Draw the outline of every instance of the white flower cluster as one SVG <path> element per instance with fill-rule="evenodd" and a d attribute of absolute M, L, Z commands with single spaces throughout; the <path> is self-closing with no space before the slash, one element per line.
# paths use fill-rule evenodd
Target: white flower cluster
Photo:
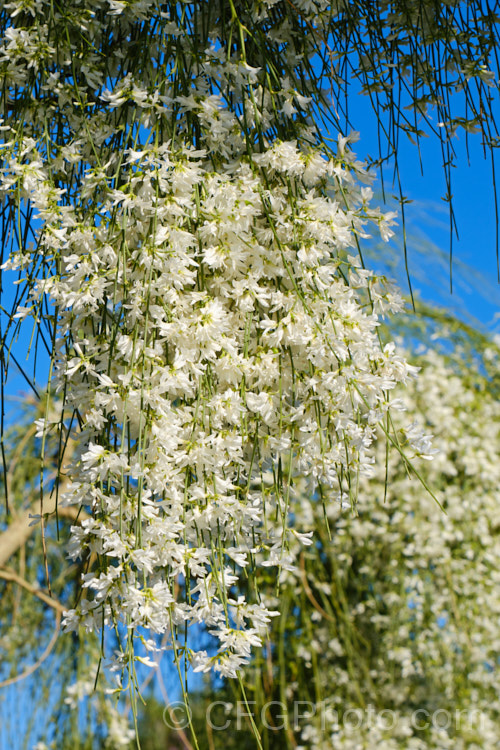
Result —
<path fill-rule="evenodd" d="M 94 698 L 93 703 L 97 708 L 97 719 L 106 726 L 107 733 L 104 743 L 106 750 L 118 750 L 122 748 L 129 750 L 135 738 L 135 731 L 131 728 L 124 712 L 119 710 L 112 698 L 101 690 L 96 694 L 96 680 L 99 662 L 99 655 L 91 654 L 95 658 L 89 660 L 76 680 L 66 687 L 64 702 L 71 710 L 76 712 L 90 698 Z"/>
<path fill-rule="evenodd" d="M 92 508 L 93 516 L 72 530 L 71 558 L 91 553 L 103 561 L 99 574 L 87 574 L 83 585 L 91 593 L 66 620 L 67 627 L 76 627 L 81 618 L 90 630 L 112 620 L 115 612 L 131 627 L 144 626 L 161 633 L 189 622 L 204 622 L 221 641 L 217 659 L 197 657 L 197 669 L 211 664 L 230 675 L 247 659 L 251 642 L 257 644 L 270 612 L 258 605 L 234 604 L 230 592 L 238 570 L 252 565 L 277 543 L 274 565 L 282 567 L 289 536 L 287 508 L 294 475 L 310 476 L 312 493 L 319 486 L 327 503 L 349 493 L 357 475 L 371 471 L 374 430 L 388 408 L 388 393 L 411 369 L 391 346 L 382 351 L 377 336 L 378 316 L 367 302 L 372 287 L 379 312 L 399 305 L 398 300 L 347 254 L 368 221 L 379 223 L 379 213 L 371 214 L 349 167 L 339 160 L 322 161 L 304 186 L 307 161 L 292 143 L 280 144 L 250 161 L 242 159 L 225 173 L 208 171 L 205 154 L 188 150 L 174 156 L 168 148 L 151 149 L 135 160 L 129 184 L 109 191 L 99 227 L 76 221 L 75 212 L 67 211 L 55 223 L 47 223 L 36 252 L 57 253 L 62 272 L 38 283 L 36 293 L 48 295 L 59 312 L 57 385 L 81 420 L 79 464 L 70 470 L 75 482 L 62 501 Z M 284 529 L 276 539 L 267 521 L 278 513 Z M 185 601 L 176 601 L 174 591 L 180 577 L 184 581 Z M 332 179 L 331 196 L 317 189 Z M 88 191 L 96 176 L 90 173 L 82 189 Z M 265 471 L 272 471 L 272 481 L 262 482 Z M 341 208 L 340 194 L 350 208 Z M 26 254 L 12 263 L 26 263 Z"/>
<path fill-rule="evenodd" d="M 500 353 L 497 345 L 482 351 L 491 376 L 485 377 L 484 360 L 473 363 L 478 370 L 471 372 L 469 356 L 457 349 L 450 358 L 450 331 L 444 331 L 446 356 L 430 350 L 420 357 L 422 374 L 408 385 L 403 396 L 409 413 L 436 435 L 441 452 L 422 468 L 427 482 L 437 494 L 444 512 L 391 454 L 386 475 L 383 460 L 384 446 L 377 443 L 374 476 L 360 481 L 359 516 L 355 518 L 333 506 L 328 509 L 332 540 L 320 530 L 323 523 L 321 507 L 310 507 L 299 499 L 290 506 L 302 528 L 314 528 L 321 541 L 302 552 L 302 568 L 295 574 L 288 572 L 280 592 L 281 609 L 288 615 L 272 625 L 277 631 L 286 628 L 288 672 L 287 703 L 298 701 L 303 716 L 296 726 L 298 745 L 309 750 L 373 748 L 415 750 L 493 748 L 499 747 L 500 707 L 499 630 L 500 586 L 500 409 L 497 384 Z M 396 413 L 394 426 L 399 427 L 402 417 Z"/>
<path fill-rule="evenodd" d="M 307 477 L 311 494 L 320 493 L 324 503 L 355 502 L 359 477 L 371 472 L 377 424 L 386 418 L 390 391 L 413 372 L 392 344 L 382 348 L 378 336 L 379 316 L 402 308 L 397 292 L 363 268 L 357 254 L 358 242 L 377 229 L 387 240 L 394 217 L 371 207 L 370 178 L 341 137 L 334 156 L 315 148 L 307 116 L 289 140 L 275 136 L 309 101 L 285 78 L 275 98 L 261 86 L 266 77 L 241 54 L 229 59 L 217 39 L 217 25 L 196 53 L 190 50 L 199 33 L 194 9 L 177 18 L 177 4 L 168 18 L 149 2 L 74 4 L 75 40 L 86 37 L 80 54 L 69 46 L 50 43 L 53 26 L 29 22 L 31 5 L 20 16 L 26 27 L 10 26 L 0 56 L 5 86 L 28 85 L 33 74 L 41 75 L 39 99 L 30 102 L 23 136 L 8 123 L 0 171 L 0 197 L 35 215 L 36 246 L 22 243 L 4 267 L 26 271 L 32 287 L 27 305 L 18 308 L 17 316 L 41 316 L 53 327 L 55 383 L 67 411 L 78 419 L 77 457 L 65 471 L 73 482 L 61 502 L 85 508 L 91 515 L 73 528 L 69 556 L 90 561 L 79 605 L 66 615 L 65 627 L 94 629 L 122 621 L 131 635 L 142 626 L 155 633 L 169 633 L 173 647 L 181 646 L 189 625 L 202 623 L 215 638 L 214 653 L 190 654 L 196 669 L 235 677 L 261 639 L 272 612 L 261 603 L 234 599 L 234 583 L 263 564 L 281 570 L 294 566 L 288 542 L 301 536 L 288 514 L 296 476 Z M 154 20 L 147 60 L 129 73 L 114 36 L 145 32 Z M 192 82 L 182 89 L 163 52 L 166 38 L 194 63 Z M 70 22 L 53 10 L 55 28 Z M 56 127 L 47 137 L 47 111 Z M 19 3 L 10 3 L 12 19 L 18 18 Z M 153 85 L 161 68 L 165 85 Z M 40 431 L 59 428 L 48 419 Z M 87 82 L 74 88 L 78 75 Z M 99 57 L 92 49 L 109 50 Z"/>

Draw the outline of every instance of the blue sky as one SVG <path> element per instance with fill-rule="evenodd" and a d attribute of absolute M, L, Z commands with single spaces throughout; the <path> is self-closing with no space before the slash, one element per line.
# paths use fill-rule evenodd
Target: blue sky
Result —
<path fill-rule="evenodd" d="M 476 321 L 493 332 L 500 332 L 500 320 L 494 317 L 500 310 L 500 287 L 497 274 L 495 209 L 490 154 L 484 156 L 479 135 L 469 135 L 470 166 L 467 161 L 464 133 L 453 141 L 457 154 L 457 167 L 452 170 L 453 204 L 459 235 L 453 237 L 453 294 L 450 294 L 449 271 L 449 206 L 442 199 L 446 192 L 446 185 L 439 142 L 434 137 L 421 140 L 423 175 L 421 171 L 418 150 L 403 134 L 400 140 L 399 156 L 403 194 L 414 202 L 405 206 L 407 225 L 407 240 L 410 276 L 414 290 L 419 290 L 422 298 L 447 308 L 470 322 Z M 360 140 L 353 146 L 360 158 L 378 156 L 376 120 L 366 97 L 354 96 L 350 100 L 350 112 L 353 122 L 360 132 Z M 397 280 L 404 292 L 409 293 L 403 263 L 398 266 Z M 385 167 L 386 192 L 389 196 L 397 191 L 392 187 L 392 167 Z M 500 159 L 498 154 L 496 160 L 497 175 L 500 175 Z"/>

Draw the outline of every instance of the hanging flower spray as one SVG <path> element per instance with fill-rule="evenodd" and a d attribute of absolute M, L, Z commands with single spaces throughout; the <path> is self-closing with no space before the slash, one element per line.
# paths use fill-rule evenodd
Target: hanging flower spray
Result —
<path fill-rule="evenodd" d="M 395 218 L 373 206 L 371 176 L 349 148 L 354 136 L 342 137 L 328 150 L 314 117 L 323 95 L 314 81 L 314 53 L 328 3 L 303 3 L 295 16 L 277 2 L 234 3 L 76 2 L 15 1 L 3 6 L 8 18 L 0 51 L 1 76 L 5 92 L 0 197 L 10 208 L 12 253 L 3 268 L 18 269 L 25 284 L 16 315 L 35 318 L 46 341 L 53 342 L 49 403 L 55 397 L 64 403 L 62 418 L 48 416 L 40 425 L 40 437 L 59 430 L 61 446 L 70 435 L 76 450 L 60 467 L 67 481 L 58 503 L 84 509 L 89 516 L 72 528 L 68 557 L 89 561 L 79 601 L 65 616 L 65 629 L 115 627 L 119 645 L 114 668 L 132 673 L 138 639 L 153 649 L 142 633 L 165 634 L 179 666 L 181 656 L 199 670 L 235 678 L 262 640 L 274 611 L 259 591 L 255 571 L 267 565 L 277 572 L 293 569 L 298 547 L 314 542 L 288 511 L 296 499 L 296 477 L 301 477 L 302 502 L 326 507 L 337 504 L 355 507 L 358 479 L 372 472 L 374 442 L 390 432 L 389 400 L 392 389 L 415 372 L 392 343 L 382 346 L 378 334 L 379 317 L 401 310 L 401 297 L 386 281 L 364 268 L 359 242 L 378 233 L 387 241 Z M 213 639 L 211 652 L 193 650 L 188 632 L 201 624 Z M 428 454 L 428 443 L 411 429 L 406 438 L 414 454 Z M 241 579 L 255 581 L 241 597 L 236 588 Z"/>

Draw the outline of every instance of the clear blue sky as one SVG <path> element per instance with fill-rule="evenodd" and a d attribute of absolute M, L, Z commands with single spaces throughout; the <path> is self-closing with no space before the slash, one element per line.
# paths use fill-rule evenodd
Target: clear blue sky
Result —
<path fill-rule="evenodd" d="M 422 176 L 417 148 L 402 134 L 400 141 L 399 157 L 403 194 L 414 202 L 406 205 L 407 235 L 409 267 L 413 288 L 420 291 L 422 298 L 448 308 L 456 314 L 468 320 L 475 319 L 491 331 L 500 332 L 500 320 L 494 316 L 500 312 L 500 286 L 498 282 L 495 234 L 496 221 L 490 155 L 484 157 L 479 135 L 469 135 L 470 166 L 468 165 L 465 138 L 462 132 L 454 142 L 457 155 L 457 168 L 452 171 L 453 204 L 459 235 L 453 239 L 453 295 L 450 294 L 449 273 L 449 217 L 448 204 L 441 199 L 447 193 L 440 146 L 434 137 L 420 140 L 424 174 Z M 366 97 L 353 96 L 350 101 L 350 114 L 361 136 L 360 141 L 353 146 L 360 157 L 365 159 L 367 155 L 375 158 L 378 154 L 376 121 Z M 396 192 L 392 187 L 392 167 L 385 167 L 386 191 L 389 195 Z M 402 263 L 398 270 L 397 279 L 404 292 L 409 292 Z M 496 157 L 497 182 L 500 191 L 500 152 Z M 498 196 L 500 210 L 500 192 Z"/>

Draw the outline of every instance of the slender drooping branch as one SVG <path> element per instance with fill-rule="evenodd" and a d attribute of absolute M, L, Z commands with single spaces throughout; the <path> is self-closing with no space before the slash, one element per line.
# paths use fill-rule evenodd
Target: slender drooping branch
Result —
<path fill-rule="evenodd" d="M 29 667 L 24 671 L 5 680 L 0 683 L 0 688 L 8 686 L 28 677 L 36 671 L 51 653 L 55 645 L 59 635 L 61 618 L 61 614 L 57 609 L 56 614 L 56 619 L 55 628 L 51 638 L 44 651 L 36 662 Z"/>
<path fill-rule="evenodd" d="M 37 500 L 0 534 L 0 568 L 6 565 L 9 560 L 19 549 L 22 545 L 26 543 L 37 527 L 36 519 L 39 514 L 40 508 L 40 504 Z M 79 512 L 73 507 L 64 508 L 58 507 L 58 514 L 59 518 L 68 518 L 75 521 L 77 514 L 80 520 L 88 516 L 82 511 Z M 56 507 L 56 498 L 55 493 L 51 495 L 47 494 L 44 499 L 43 508 L 45 516 L 50 516 L 55 513 Z"/>
<path fill-rule="evenodd" d="M 0 568 L 0 578 L 5 580 L 14 582 L 38 598 L 46 604 L 54 609 L 62 615 L 67 608 L 63 604 L 51 596 L 46 592 L 40 589 L 27 581 L 13 570 L 9 568 Z"/>

